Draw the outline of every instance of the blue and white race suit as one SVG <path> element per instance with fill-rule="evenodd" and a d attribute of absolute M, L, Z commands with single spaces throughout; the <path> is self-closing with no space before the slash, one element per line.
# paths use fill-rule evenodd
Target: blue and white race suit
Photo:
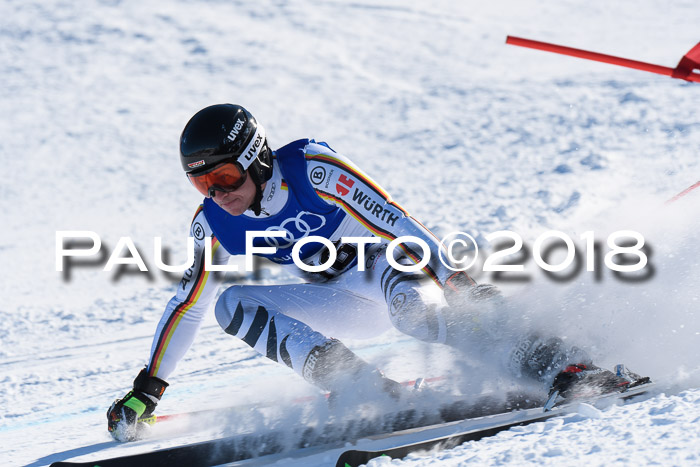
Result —
<path fill-rule="evenodd" d="M 446 324 L 442 311 L 445 306 L 442 288 L 453 271 L 441 264 L 438 254 L 441 241 L 391 199 L 389 195 L 350 161 L 324 144 L 305 139 L 293 142 L 274 152 L 272 177 L 264 186 L 260 216 L 249 210 L 239 216 L 231 216 L 207 198 L 197 210 L 189 231 L 195 242 L 195 262 L 185 273 L 176 294 L 168 304 L 155 334 L 148 369 L 150 375 L 166 380 L 194 340 L 202 319 L 214 300 L 220 285 L 204 267 L 205 241 L 211 241 L 212 264 L 226 264 L 230 256 L 245 253 L 245 231 L 282 231 L 286 236 L 279 238 L 257 238 L 254 245 L 278 247 L 274 254 L 262 255 L 303 277 L 307 283 L 274 286 L 252 285 L 229 287 L 218 299 L 215 309 L 217 320 L 225 332 L 241 339 L 262 355 L 285 364 L 303 376 L 303 364 L 312 349 L 333 338 L 374 336 L 393 326 L 402 332 L 428 342 L 445 342 Z M 291 251 L 296 242 L 311 235 L 327 238 L 336 246 L 337 259 L 332 267 L 321 273 L 305 273 L 292 262 Z M 413 236 L 424 240 L 430 248 L 430 262 L 418 272 L 402 272 L 390 266 L 386 256 L 388 242 L 400 236 Z M 308 265 L 323 264 L 329 252 L 321 243 L 309 243 L 300 249 L 300 258 Z M 423 249 L 408 242 L 395 250 L 394 257 L 399 264 L 410 265 L 422 261 Z M 358 251 L 356 244 L 340 242 L 342 237 L 378 237 L 381 242 Z M 362 255 L 365 271 L 359 271 L 357 259 Z"/>

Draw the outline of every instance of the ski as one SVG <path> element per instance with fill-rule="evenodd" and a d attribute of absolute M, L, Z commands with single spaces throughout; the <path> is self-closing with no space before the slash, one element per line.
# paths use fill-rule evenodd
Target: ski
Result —
<path fill-rule="evenodd" d="M 402 459 L 411 453 L 439 448 L 448 449 L 470 441 L 475 441 L 488 437 L 517 426 L 523 426 L 576 412 L 580 403 L 604 406 L 619 400 L 626 401 L 649 392 L 654 383 L 645 383 L 623 392 L 610 394 L 590 399 L 581 399 L 546 410 L 542 407 L 505 414 L 496 415 L 410 430 L 404 432 L 371 438 L 364 443 L 364 449 L 354 449 L 345 451 L 339 457 L 335 467 L 356 467 L 364 464 L 377 457 L 386 456 L 396 459 Z"/>
<path fill-rule="evenodd" d="M 177 465 L 184 465 L 200 467 L 229 463 L 266 455 L 296 452 L 302 455 L 312 449 L 338 449 L 339 455 L 347 442 L 377 435 L 387 435 L 409 429 L 487 415 L 537 406 L 541 406 L 542 401 L 519 395 L 508 398 L 485 396 L 471 401 L 459 400 L 442 404 L 439 409 L 429 411 L 411 408 L 394 412 L 377 414 L 360 418 L 342 419 L 328 422 L 251 434 L 241 434 L 208 441 L 171 447 L 150 452 L 84 462 L 61 461 L 52 463 L 50 467 L 106 467 L 147 466 L 151 467 Z"/>
<path fill-rule="evenodd" d="M 153 467 L 177 465 L 205 467 L 276 454 L 302 456 L 321 450 L 338 450 L 338 465 L 342 467 L 360 465 L 375 457 L 384 455 L 400 458 L 411 452 L 428 449 L 438 446 L 448 447 L 489 436 L 516 426 L 540 421 L 574 412 L 579 402 L 588 402 L 598 405 L 605 402 L 631 398 L 649 391 L 650 383 L 623 392 L 558 406 L 547 412 L 543 410 L 543 400 L 521 396 L 510 397 L 505 401 L 497 398 L 485 397 L 472 401 L 459 400 L 442 405 L 438 411 L 429 412 L 411 409 L 365 417 L 269 431 L 264 433 L 242 434 L 197 443 L 181 445 L 149 452 L 84 462 L 61 461 L 52 463 L 50 467 Z M 355 444 L 355 450 L 342 450 L 349 442 Z"/>
<path fill-rule="evenodd" d="M 49 467 L 157 467 L 176 466 L 205 467 L 234 462 L 254 457 L 272 454 L 280 452 L 283 448 L 279 441 L 279 437 L 273 432 L 266 435 L 235 436 L 168 448 L 149 452 L 84 462 L 61 461 L 52 463 Z"/>
<path fill-rule="evenodd" d="M 247 412 L 254 408 L 256 409 L 275 406 L 279 405 L 279 401 L 268 401 L 263 403 L 259 402 L 247 404 L 242 404 L 216 408 L 212 408 L 195 411 L 159 415 L 153 414 L 139 418 L 138 422 L 151 426 L 165 422 L 169 422 L 182 419 L 203 418 L 226 415 L 232 416 L 240 412 Z M 300 405 L 317 401 L 321 398 L 328 400 L 330 393 L 322 393 L 318 395 L 311 395 L 298 397 L 289 401 L 290 404 L 296 405 Z M 411 380 L 401 381 L 400 384 L 405 387 L 410 387 L 419 386 L 425 383 L 432 383 L 444 380 L 445 376 L 438 376 L 429 378 L 419 378 L 415 380 Z"/>
<path fill-rule="evenodd" d="M 526 418 L 518 417 L 513 421 L 492 424 L 487 428 L 480 427 L 468 429 L 461 423 L 452 423 L 437 427 L 428 433 L 418 433 L 428 438 L 413 442 L 377 450 L 346 450 L 339 457 L 335 467 L 354 467 L 362 465 L 377 457 L 386 456 L 396 459 L 401 459 L 414 452 L 428 450 L 438 447 L 442 449 L 449 449 L 469 441 L 476 441 L 486 437 L 493 436 L 500 432 L 514 427 L 542 421 L 558 416 L 563 414 L 556 412 L 544 412 L 534 409 L 537 413 Z M 439 435 L 438 433 L 456 431 L 456 434 Z M 395 436 L 409 435 L 407 432 Z M 392 442 L 392 437 L 387 439 Z"/>

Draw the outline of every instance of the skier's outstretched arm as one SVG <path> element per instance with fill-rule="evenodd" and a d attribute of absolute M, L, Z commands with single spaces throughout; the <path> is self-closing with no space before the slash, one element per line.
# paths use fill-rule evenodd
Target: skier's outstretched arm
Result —
<path fill-rule="evenodd" d="M 425 241 L 430 251 L 430 262 L 421 270 L 441 288 L 449 286 L 451 277 L 456 273 L 444 265 L 439 257 L 446 258 L 444 247 L 439 239 L 428 229 L 391 198 L 387 192 L 346 157 L 339 155 L 323 144 L 310 143 L 305 149 L 308 177 L 317 194 L 328 203 L 338 206 L 362 225 L 365 230 L 364 235 L 373 235 L 390 241 L 403 236 L 413 236 Z M 408 243 L 400 245 L 406 256 L 414 263 L 420 262 L 424 256 L 422 249 L 416 244 Z M 476 283 L 463 273 L 465 281 L 464 286 L 472 286 Z"/>
<path fill-rule="evenodd" d="M 230 256 L 212 233 L 200 206 L 191 224 L 190 233 L 195 243 L 195 257 L 193 265 L 183 273 L 183 277 L 178 286 L 176 295 L 171 298 L 159 323 L 153 340 L 149 362 L 147 368 L 149 376 L 165 379 L 170 375 L 193 342 L 202 320 L 215 298 L 219 287 L 219 282 L 213 277 L 214 273 L 205 270 L 204 264 L 205 242 L 207 237 L 211 237 L 212 264 L 226 264 Z"/>
<path fill-rule="evenodd" d="M 119 439 L 125 440 L 135 437 L 135 423 L 138 418 L 152 413 L 168 385 L 165 381 L 190 347 L 201 325 L 202 319 L 214 300 L 219 284 L 211 272 L 205 270 L 205 241 L 210 237 L 212 256 L 212 264 L 225 264 L 230 256 L 213 235 L 200 206 L 194 216 L 190 229 L 190 236 L 194 238 L 194 264 L 184 272 L 182 280 L 178 284 L 176 294 L 168 303 L 155 332 L 148 364 L 135 379 L 133 389 L 123 398 L 114 402 L 108 413 L 108 430 Z"/>

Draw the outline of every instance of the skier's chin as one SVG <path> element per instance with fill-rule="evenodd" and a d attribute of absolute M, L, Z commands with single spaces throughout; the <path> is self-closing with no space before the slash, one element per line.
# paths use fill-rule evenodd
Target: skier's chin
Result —
<path fill-rule="evenodd" d="M 231 201 L 226 203 L 217 203 L 221 208 L 229 214 L 234 216 L 238 216 L 244 213 L 247 209 L 244 203 L 239 199 L 235 199 Z"/>

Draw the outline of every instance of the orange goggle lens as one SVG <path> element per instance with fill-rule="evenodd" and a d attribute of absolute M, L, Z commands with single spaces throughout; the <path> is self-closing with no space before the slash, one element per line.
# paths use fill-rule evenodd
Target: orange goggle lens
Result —
<path fill-rule="evenodd" d="M 197 190 L 206 197 L 215 197 L 215 191 L 231 192 L 241 187 L 245 182 L 247 178 L 247 172 L 241 170 L 237 164 L 231 163 L 224 163 L 205 173 L 197 174 L 187 174 L 190 181 Z"/>

